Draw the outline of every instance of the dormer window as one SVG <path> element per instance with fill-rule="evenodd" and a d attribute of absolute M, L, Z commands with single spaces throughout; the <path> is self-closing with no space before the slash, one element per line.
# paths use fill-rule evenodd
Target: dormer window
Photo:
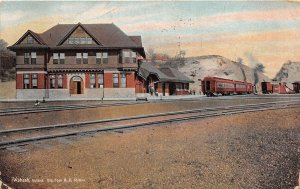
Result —
<path fill-rule="evenodd" d="M 74 44 L 74 38 L 72 38 L 70 37 L 67 42 L 69 43 L 67 44 Z"/>
<path fill-rule="evenodd" d="M 75 40 L 75 44 L 80 44 L 80 38 L 74 38 Z"/>
<path fill-rule="evenodd" d="M 27 43 L 29 44 L 33 44 L 33 37 L 29 36 L 27 38 Z"/>
<path fill-rule="evenodd" d="M 66 44 L 92 44 L 93 42 L 92 38 L 90 37 L 71 37 L 67 39 Z"/>
<path fill-rule="evenodd" d="M 80 38 L 80 44 L 86 44 L 86 40 L 87 42 L 86 38 L 82 38 L 84 37 Z"/>
<path fill-rule="evenodd" d="M 88 37 L 87 40 L 87 44 L 92 44 L 92 38 Z"/>

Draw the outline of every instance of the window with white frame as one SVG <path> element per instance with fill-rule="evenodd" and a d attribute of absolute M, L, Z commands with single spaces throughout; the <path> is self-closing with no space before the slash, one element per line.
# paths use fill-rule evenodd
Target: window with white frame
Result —
<path fill-rule="evenodd" d="M 69 43 L 67 44 L 74 44 L 75 43 L 75 39 L 71 37 L 70 37 L 67 42 Z"/>
<path fill-rule="evenodd" d="M 33 89 L 38 88 L 37 79 L 38 81 L 37 74 L 32 74 L 31 76 L 32 84 L 32 88 L 35 88 Z"/>
<path fill-rule="evenodd" d="M 87 44 L 92 44 L 92 38 L 88 37 L 87 38 Z"/>
<path fill-rule="evenodd" d="M 50 75 L 50 88 L 55 88 L 55 75 Z"/>
<path fill-rule="evenodd" d="M 136 52 L 131 52 L 132 59 L 132 63 L 136 63 L 137 61 L 136 56 Z"/>
<path fill-rule="evenodd" d="M 30 53 L 26 52 L 25 54 L 24 52 L 24 64 L 29 64 L 30 57 Z"/>
<path fill-rule="evenodd" d="M 27 44 L 33 44 L 34 42 L 33 37 L 32 36 L 28 36 L 27 39 Z"/>
<path fill-rule="evenodd" d="M 96 55 L 96 64 L 101 64 L 102 62 L 102 53 L 101 52 L 97 52 Z"/>
<path fill-rule="evenodd" d="M 108 52 L 103 52 L 102 55 L 104 65 L 105 64 L 109 63 L 108 62 Z"/>
<path fill-rule="evenodd" d="M 102 74 L 98 74 L 98 88 L 104 88 L 104 74 L 100 73 Z"/>
<path fill-rule="evenodd" d="M 65 62 L 65 53 L 60 53 L 59 56 L 59 62 L 60 64 L 64 64 Z"/>
<path fill-rule="evenodd" d="M 77 64 L 81 64 L 82 54 L 80 53 L 76 53 L 76 62 Z"/>
<path fill-rule="evenodd" d="M 83 53 L 83 64 L 88 64 L 88 53 Z"/>
<path fill-rule="evenodd" d="M 53 64 L 58 64 L 59 58 L 59 54 L 57 53 L 53 53 Z"/>
<path fill-rule="evenodd" d="M 92 38 L 90 37 L 71 37 L 67 39 L 66 43 L 69 44 L 92 44 L 93 42 Z"/>
<path fill-rule="evenodd" d="M 80 38 L 74 38 L 74 44 L 80 44 Z"/>
<path fill-rule="evenodd" d="M 87 40 L 86 38 L 82 37 L 80 39 L 80 44 L 86 44 Z"/>
<path fill-rule="evenodd" d="M 30 88 L 29 75 L 30 74 L 24 74 L 23 77 L 23 88 L 25 89 L 29 89 Z"/>
<path fill-rule="evenodd" d="M 65 53 L 53 53 L 53 64 L 59 64 L 57 63 L 64 64 L 65 62 Z"/>
<path fill-rule="evenodd" d="M 58 74 L 57 76 L 58 80 L 58 88 L 63 88 L 63 75 L 62 74 Z"/>
<path fill-rule="evenodd" d="M 118 88 L 119 86 L 119 74 L 118 73 L 114 73 L 113 76 L 113 86 L 114 88 Z"/>
<path fill-rule="evenodd" d="M 31 52 L 31 64 L 36 64 L 36 59 L 37 57 L 36 52 Z"/>
<path fill-rule="evenodd" d="M 126 73 L 122 73 L 121 76 L 121 82 L 120 87 L 122 88 L 126 88 Z"/>
<path fill-rule="evenodd" d="M 96 74 L 90 74 L 90 88 L 96 88 Z"/>
<path fill-rule="evenodd" d="M 128 51 L 123 51 L 124 63 L 130 63 L 130 52 Z"/>
<path fill-rule="evenodd" d="M 108 53 L 106 52 L 98 52 L 100 53 L 96 53 L 96 63 L 99 64 L 103 63 L 106 64 L 108 63 Z"/>

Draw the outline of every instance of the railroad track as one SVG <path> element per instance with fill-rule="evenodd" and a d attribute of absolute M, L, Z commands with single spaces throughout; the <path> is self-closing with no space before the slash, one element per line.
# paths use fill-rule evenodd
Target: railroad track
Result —
<path fill-rule="evenodd" d="M 163 124 L 182 122 L 211 117 L 229 115 L 242 113 L 289 108 L 296 108 L 300 107 L 300 101 L 295 102 L 290 102 L 264 103 L 234 106 L 210 108 L 188 110 L 164 113 L 151 114 L 139 116 L 127 117 L 112 119 L 101 120 L 82 122 L 43 126 L 37 127 L 31 127 L 14 129 L 4 130 L 0 131 L 0 149 L 6 148 L 14 146 L 23 145 L 36 141 L 52 139 L 63 137 L 86 134 L 109 131 L 117 131 L 140 127 L 155 126 Z"/>
<path fill-rule="evenodd" d="M 90 104 L 70 105 L 64 105 L 48 106 L 44 107 L 40 106 L 34 107 L 25 107 L 27 108 L 22 107 L 8 108 L 4 108 L 0 109 L 0 116 L 14 115 L 21 114 L 37 113 L 42 112 L 60 111 L 67 110 L 81 109 L 92 108 L 104 107 L 117 106 L 130 105 L 146 103 L 144 102 L 120 102 L 122 103 L 103 104 Z"/>
<path fill-rule="evenodd" d="M 21 114 L 37 113 L 44 112 L 60 111 L 69 110 L 81 109 L 94 108 L 104 107 L 119 106 L 132 105 L 150 103 L 169 103 L 175 101 L 171 99 L 169 100 L 152 101 L 138 102 L 122 102 L 107 104 L 100 103 L 96 104 L 89 104 L 69 105 L 62 105 L 48 106 L 24 107 L 4 108 L 0 108 L 0 116 L 16 115 Z M 180 101 L 193 101 L 196 99 L 184 99 Z"/>

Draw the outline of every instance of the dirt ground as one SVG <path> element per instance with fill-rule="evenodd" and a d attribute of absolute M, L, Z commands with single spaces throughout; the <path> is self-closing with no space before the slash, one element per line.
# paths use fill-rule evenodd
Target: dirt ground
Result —
<path fill-rule="evenodd" d="M 9 81 L 7 82 L 0 82 L 0 99 L 5 99 L 16 98 L 16 94 L 15 83 L 17 82 L 13 81 Z"/>
<path fill-rule="evenodd" d="M 297 180 L 300 167 L 300 125 L 299 121 L 300 109 L 288 109 L 286 110 L 276 110 L 212 118 L 182 123 L 165 125 L 158 127 L 142 128 L 121 132 L 110 132 L 79 137 L 71 137 L 67 139 L 72 144 L 65 144 L 56 140 L 47 142 L 48 145 L 35 146 L 31 145 L 24 147 L 28 151 L 21 153 L 5 150 L 0 151 L 0 163 L 1 178 L 15 188 L 85 188 L 89 189 L 98 188 L 202 188 L 225 188 L 273 188 L 293 188 L 298 185 Z M 38 178 L 41 183 L 36 183 Z M 29 182 L 24 182 L 28 178 Z"/>

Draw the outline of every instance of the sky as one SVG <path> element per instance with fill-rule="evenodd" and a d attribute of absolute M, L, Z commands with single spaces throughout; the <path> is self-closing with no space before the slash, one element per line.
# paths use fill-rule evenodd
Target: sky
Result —
<path fill-rule="evenodd" d="M 103 2 L 95 1 L 0 1 L 0 38 L 12 45 L 29 29 L 37 33 L 42 33 L 56 24 L 83 23 L 113 23 L 129 35 L 141 35 L 145 50 L 152 49 L 158 53 L 165 53 L 174 57 L 180 50 L 184 50 L 187 57 L 207 55 L 220 55 L 232 60 L 243 59 L 243 63 L 249 66 L 253 66 L 257 63 L 264 63 L 266 75 L 273 78 L 284 63 L 290 60 L 300 62 L 300 2 L 290 1 L 162 1 L 107 1 Z"/>

